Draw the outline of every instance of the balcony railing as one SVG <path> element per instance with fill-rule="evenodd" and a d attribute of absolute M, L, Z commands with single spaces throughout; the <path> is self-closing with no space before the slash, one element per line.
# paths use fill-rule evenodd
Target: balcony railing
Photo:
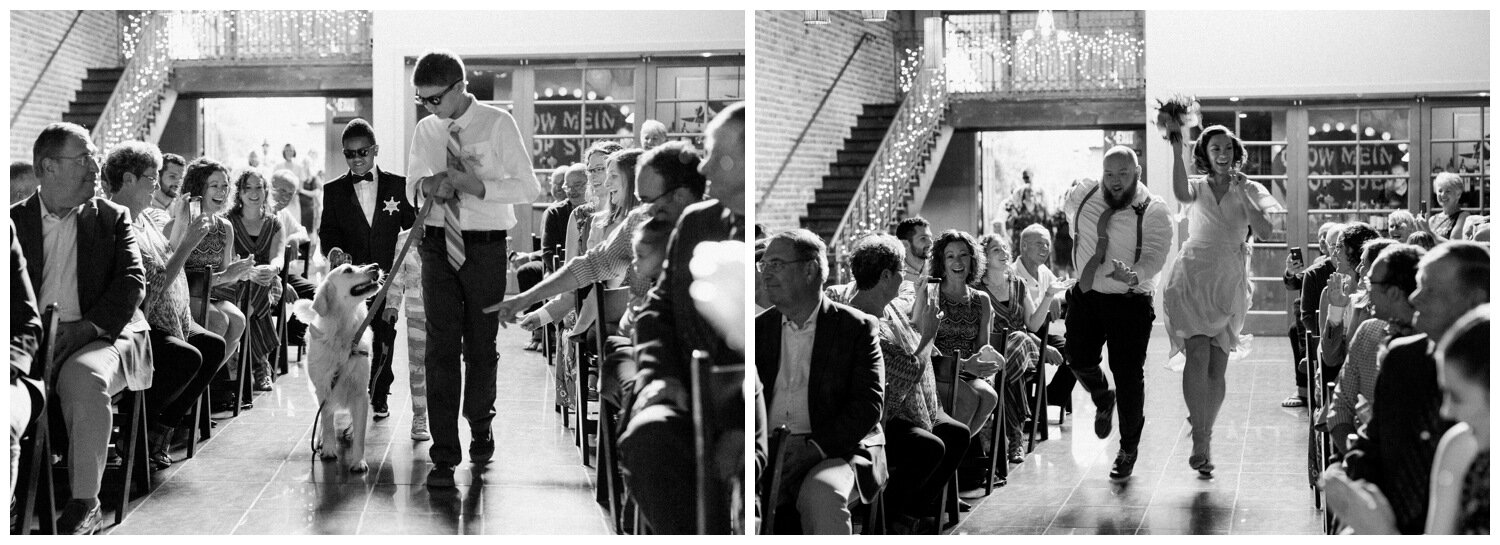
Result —
<path fill-rule="evenodd" d="M 881 143 L 830 242 L 830 247 L 836 267 L 835 273 L 842 282 L 852 244 L 861 237 L 874 232 L 887 232 L 903 204 L 913 183 L 917 181 L 927 160 L 927 153 L 938 133 L 947 107 L 948 91 L 943 82 L 943 67 L 937 62 L 923 63 L 918 51 L 917 68 L 912 74 L 910 88 Z"/>
<path fill-rule="evenodd" d="M 1048 98 L 1136 96 L 1145 93 L 1143 12 L 1135 11 L 1100 11 L 1060 12 L 1041 11 L 949 15 L 945 18 L 944 31 L 945 64 L 949 91 L 956 94 L 984 94 L 1010 98 Z"/>
<path fill-rule="evenodd" d="M 369 62 L 371 58 L 371 12 L 365 11 L 312 10 L 211 10 L 207 11 L 173 11 L 168 14 L 171 42 L 171 59 L 188 62 L 209 61 L 220 63 L 254 64 L 321 61 Z"/>
<path fill-rule="evenodd" d="M 122 54 L 125 58 L 125 68 L 91 135 L 97 148 L 104 150 L 117 143 L 129 140 L 147 140 L 153 122 L 158 114 L 170 83 L 172 62 L 167 53 L 169 42 L 165 12 L 148 11 L 133 15 L 127 33 L 131 37 L 122 47 Z"/>

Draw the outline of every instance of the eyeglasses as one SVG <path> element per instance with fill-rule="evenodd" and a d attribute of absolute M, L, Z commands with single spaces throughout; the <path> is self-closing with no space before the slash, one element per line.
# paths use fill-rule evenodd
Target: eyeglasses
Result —
<path fill-rule="evenodd" d="M 813 259 L 799 259 L 801 260 L 783 261 L 779 260 L 761 261 L 756 263 L 756 267 L 757 271 L 765 273 L 776 273 L 788 265 L 796 263 L 801 263 L 811 261 Z"/>
<path fill-rule="evenodd" d="M 648 199 L 644 198 L 640 199 L 643 204 L 651 205 L 656 203 L 671 194 L 682 186 L 667 189 L 657 196 Z"/>
<path fill-rule="evenodd" d="M 358 157 L 367 157 L 376 152 L 378 146 L 373 145 L 367 147 L 355 150 L 347 149 L 342 150 L 343 156 L 347 159 L 352 159 Z M 435 102 L 434 105 L 438 105 Z M 439 96 L 439 101 L 441 100 Z"/>
<path fill-rule="evenodd" d="M 84 152 L 74 156 L 52 156 L 49 158 L 58 159 L 64 159 L 76 162 L 81 166 L 86 166 L 86 163 L 80 162 L 79 159 L 90 158 L 96 167 L 101 166 L 104 162 L 104 157 L 100 154 L 96 154 L 88 152 Z"/>
<path fill-rule="evenodd" d="M 444 96 L 460 82 L 464 80 L 460 79 L 450 84 L 441 92 L 431 96 L 425 97 L 419 94 L 414 96 L 414 103 L 418 105 L 428 104 L 432 106 L 437 106 L 441 105 Z"/>

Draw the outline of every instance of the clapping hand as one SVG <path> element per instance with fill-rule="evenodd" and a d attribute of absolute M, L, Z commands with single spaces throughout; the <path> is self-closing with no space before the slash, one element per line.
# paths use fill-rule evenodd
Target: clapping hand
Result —
<path fill-rule="evenodd" d="M 986 377 L 991 376 L 998 372 L 1001 359 L 1000 355 L 990 345 L 985 345 L 979 352 L 966 359 L 961 360 L 960 369 L 981 377 Z"/>
<path fill-rule="evenodd" d="M 1058 279 L 1051 283 L 1047 288 L 1044 296 L 1053 296 L 1066 291 L 1072 287 L 1077 281 L 1073 279 Z"/>
<path fill-rule="evenodd" d="M 227 281 L 234 281 L 243 280 L 252 269 L 254 265 L 253 259 L 249 257 L 243 257 L 231 263 L 227 266 L 223 275 L 223 279 Z"/>

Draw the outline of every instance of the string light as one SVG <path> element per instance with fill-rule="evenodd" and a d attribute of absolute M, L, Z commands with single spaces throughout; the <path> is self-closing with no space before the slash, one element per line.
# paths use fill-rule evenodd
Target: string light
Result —
<path fill-rule="evenodd" d="M 1039 16 L 1036 30 L 1028 29 L 1019 33 L 996 33 L 991 25 L 966 25 L 949 21 L 948 37 L 953 47 L 947 60 L 949 85 L 955 92 L 977 92 L 998 91 L 995 67 L 1009 67 L 1007 92 L 1087 91 L 1105 89 L 1136 89 L 1145 86 L 1141 70 L 1145 44 L 1138 28 L 1090 30 L 1058 28 L 1058 21 L 1048 12 Z M 969 64 L 961 70 L 955 63 Z"/>

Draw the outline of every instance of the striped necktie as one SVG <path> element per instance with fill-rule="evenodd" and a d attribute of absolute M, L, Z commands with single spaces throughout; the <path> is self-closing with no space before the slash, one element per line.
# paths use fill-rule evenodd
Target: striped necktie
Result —
<path fill-rule="evenodd" d="M 449 264 L 456 271 L 460 270 L 465 261 L 465 254 L 460 221 L 460 202 L 459 195 L 455 194 L 452 199 L 443 204 L 444 208 L 444 224 L 446 251 Z M 448 169 L 460 172 L 468 171 L 461 160 L 461 145 L 459 137 L 460 127 L 455 123 L 450 125 L 447 152 Z"/>

